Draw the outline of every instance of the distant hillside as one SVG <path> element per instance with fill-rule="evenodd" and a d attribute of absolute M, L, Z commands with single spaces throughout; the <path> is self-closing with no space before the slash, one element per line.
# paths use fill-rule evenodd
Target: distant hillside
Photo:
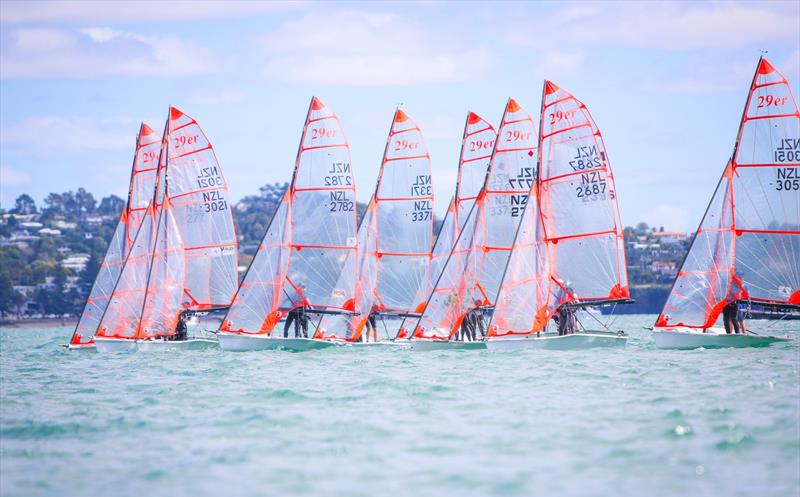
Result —
<path fill-rule="evenodd" d="M 21 195 L 9 211 L 0 210 L 0 316 L 73 315 L 79 313 L 104 256 L 125 201 L 114 195 L 104 197 L 98 202 L 92 194 L 81 188 L 77 192 L 51 193 L 40 208 L 29 195 Z M 643 223 L 625 229 L 629 281 L 636 304 L 616 308 L 617 313 L 643 312 L 654 313 L 660 310 L 685 252 L 691 240 L 686 234 L 665 232 L 662 228 L 656 230 Z M 234 207 L 233 212 L 240 243 L 240 265 L 245 266 L 250 262 L 287 187 L 287 183 L 273 183 L 260 188 L 260 194 L 244 197 Z M 366 204 L 357 203 L 359 221 L 366 209 Z M 437 233 L 443 220 L 435 219 L 435 228 Z"/>

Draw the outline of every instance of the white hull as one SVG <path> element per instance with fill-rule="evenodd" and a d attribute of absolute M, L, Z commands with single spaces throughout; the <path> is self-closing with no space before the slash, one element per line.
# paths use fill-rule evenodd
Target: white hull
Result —
<path fill-rule="evenodd" d="M 71 351 L 78 351 L 95 352 L 97 351 L 96 347 L 94 343 L 89 343 L 85 344 L 66 344 L 62 346 Z"/>
<path fill-rule="evenodd" d="M 349 345 L 354 347 L 377 348 L 407 348 L 411 345 L 408 340 L 404 340 L 400 341 L 389 341 L 367 342 L 345 342 Z"/>
<path fill-rule="evenodd" d="M 660 349 L 685 349 L 708 348 L 738 348 L 767 346 L 773 343 L 791 341 L 791 337 L 784 337 L 747 334 L 728 334 L 723 330 L 714 328 L 704 333 L 700 330 L 691 330 L 686 328 L 666 331 L 653 331 L 656 347 Z"/>
<path fill-rule="evenodd" d="M 136 340 L 132 339 L 111 338 L 99 337 L 95 337 L 94 340 L 97 352 L 102 353 L 132 352 L 136 350 Z"/>
<path fill-rule="evenodd" d="M 274 337 L 261 335 L 221 332 L 219 334 L 219 343 L 221 348 L 226 351 L 235 351 L 282 350 L 297 352 L 320 349 L 340 345 L 339 343 L 331 341 L 302 338 L 292 338 Z"/>
<path fill-rule="evenodd" d="M 468 341 L 444 340 L 422 339 L 414 339 L 410 341 L 412 350 L 419 351 L 450 350 L 482 350 L 487 348 L 486 342 L 482 341 Z"/>
<path fill-rule="evenodd" d="M 186 340 L 178 341 L 168 341 L 159 339 L 149 340 L 119 339 L 97 337 L 95 341 L 97 352 L 104 353 L 143 351 L 147 352 L 154 351 L 193 350 L 198 350 L 215 347 L 219 344 L 216 340 L 204 338 L 190 338 Z"/>
<path fill-rule="evenodd" d="M 567 335 L 559 336 L 555 334 L 544 334 L 540 336 L 528 335 L 494 338 L 487 340 L 487 347 L 491 350 L 512 350 L 520 348 L 533 348 L 555 350 L 576 350 L 596 348 L 625 347 L 628 337 L 624 335 L 605 332 L 597 332 L 587 331 Z"/>

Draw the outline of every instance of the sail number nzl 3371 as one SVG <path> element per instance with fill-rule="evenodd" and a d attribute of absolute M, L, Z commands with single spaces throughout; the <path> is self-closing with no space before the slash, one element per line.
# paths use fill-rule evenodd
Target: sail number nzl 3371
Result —
<path fill-rule="evenodd" d="M 410 196 L 415 197 L 424 197 L 432 195 L 432 184 L 430 175 L 417 175 L 413 182 L 411 186 Z"/>

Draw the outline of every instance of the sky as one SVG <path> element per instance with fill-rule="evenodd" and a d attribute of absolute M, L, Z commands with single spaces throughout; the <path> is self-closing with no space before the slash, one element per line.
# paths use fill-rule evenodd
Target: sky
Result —
<path fill-rule="evenodd" d="M 442 217 L 454 189 L 465 116 L 472 110 L 497 126 L 508 97 L 513 97 L 538 120 L 543 79 L 548 78 L 586 103 L 602 132 L 616 181 L 623 224 L 632 225 L 642 221 L 671 230 L 695 230 L 731 152 L 750 83 L 761 51 L 788 78 L 796 97 L 800 80 L 800 2 L 511 2 L 281 2 L 13 1 L 0 2 L 0 206 L 10 208 L 18 194 L 29 193 L 40 203 L 47 194 L 85 187 L 99 198 L 112 193 L 126 196 L 136 133 L 141 120 L 161 130 L 170 104 L 198 120 L 214 146 L 234 200 L 257 193 L 259 185 L 290 180 L 309 100 L 316 95 L 338 114 L 350 142 L 359 200 L 367 201 L 374 187 L 394 109 L 399 105 L 421 126 L 432 156 L 437 214 Z"/>

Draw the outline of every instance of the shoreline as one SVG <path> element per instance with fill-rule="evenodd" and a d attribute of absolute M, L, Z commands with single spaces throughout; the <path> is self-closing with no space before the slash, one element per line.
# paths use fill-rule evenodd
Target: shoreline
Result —
<path fill-rule="evenodd" d="M 12 319 L 0 321 L 0 328 L 25 328 L 48 327 L 61 327 L 70 326 L 74 327 L 77 323 L 77 318 L 37 318 L 35 319 L 22 319 L 14 320 Z"/>

